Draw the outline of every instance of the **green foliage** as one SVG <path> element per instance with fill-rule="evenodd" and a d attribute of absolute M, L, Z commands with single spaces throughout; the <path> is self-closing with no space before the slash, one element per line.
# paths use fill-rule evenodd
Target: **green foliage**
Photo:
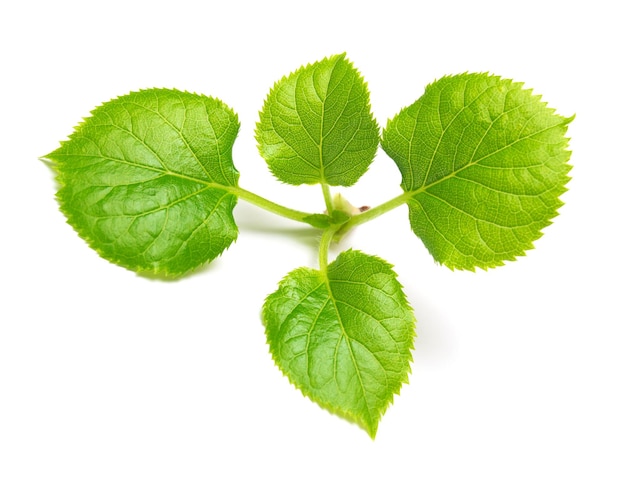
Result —
<path fill-rule="evenodd" d="M 395 161 L 402 175 L 402 194 L 368 210 L 355 209 L 342 195 L 331 196 L 330 186 L 352 186 L 369 167 L 379 143 L 378 126 L 371 113 L 366 83 L 344 55 L 336 55 L 302 68 L 277 82 L 267 97 L 256 131 L 259 150 L 277 179 L 290 184 L 320 184 L 326 211 L 306 213 L 277 204 L 240 187 L 231 152 L 240 125 L 234 112 L 217 99 L 174 90 L 154 89 L 132 93 L 98 106 L 59 149 L 47 155 L 58 174 L 58 201 L 71 226 L 103 257 L 130 270 L 175 275 L 186 273 L 220 255 L 238 236 L 232 213 L 238 198 L 320 230 L 319 269 L 303 268 L 291 271 L 264 303 L 263 316 L 269 347 L 276 364 L 302 392 L 323 407 L 359 424 L 374 438 L 383 413 L 408 378 L 414 335 L 414 315 L 391 266 L 381 259 L 352 250 L 341 253 L 333 263 L 327 263 L 330 243 L 339 241 L 352 228 L 407 203 L 411 227 L 437 261 L 453 269 L 490 268 L 524 254 L 558 212 L 570 169 L 566 133 L 570 119 L 561 117 L 520 84 L 487 74 L 464 74 L 446 77 L 429 85 L 423 96 L 389 121 L 383 133 L 382 148 Z"/>
<path fill-rule="evenodd" d="M 371 113 L 367 86 L 358 72 L 343 54 L 330 57 L 319 62 L 303 67 L 276 83 L 267 98 L 261 112 L 256 134 L 260 153 L 266 160 L 273 174 L 281 181 L 294 185 L 323 183 L 335 186 L 349 186 L 354 184 L 365 172 L 373 159 L 379 142 L 379 128 Z"/>
<path fill-rule="evenodd" d="M 315 227 L 324 229 L 329 227 L 332 225 L 340 225 L 349 221 L 351 216 L 345 212 L 340 210 L 335 209 L 329 214 L 314 214 L 304 217 L 304 221 Z"/>
<path fill-rule="evenodd" d="M 237 185 L 239 175 L 232 162 L 231 151 L 239 126 L 236 115 L 219 100 L 198 95 L 163 89 L 151 89 L 130 94 L 113 100 L 97 108 L 59 149 L 46 156 L 53 161 L 61 187 L 57 196 L 67 220 L 89 244 L 106 259 L 134 270 L 170 274 L 182 274 L 220 255 L 238 235 L 232 212 L 238 198 L 229 188 Z"/>
<path fill-rule="evenodd" d="M 435 259 L 451 268 L 468 269 L 494 267 L 523 254 L 541 234 L 541 229 L 548 225 L 562 203 L 558 197 L 564 192 L 570 168 L 567 162 L 570 155 L 564 135 L 571 120 L 557 115 L 521 84 L 486 74 L 463 74 L 444 78 L 430 85 L 422 97 L 390 120 L 383 133 L 382 147 L 398 166 L 402 175 L 402 187 L 407 193 L 411 226 L 416 235 L 421 238 Z"/>
<path fill-rule="evenodd" d="M 350 250 L 342 253 L 325 271 L 303 268 L 292 271 L 280 284 L 278 290 L 268 297 L 263 309 L 263 316 L 270 349 L 278 366 L 303 393 L 324 407 L 357 422 L 374 438 L 382 414 L 408 376 L 414 332 L 414 319 L 411 309 L 391 267 L 381 259 Z"/>

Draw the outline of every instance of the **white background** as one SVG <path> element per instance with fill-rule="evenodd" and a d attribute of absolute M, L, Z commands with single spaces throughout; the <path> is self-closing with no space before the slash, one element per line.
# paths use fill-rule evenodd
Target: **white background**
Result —
<path fill-rule="evenodd" d="M 469 2 L 295 2 L 125 2 L 20 1 L 0 7 L 1 262 L 0 341 L 0 474 L 4 476 L 184 476 L 228 475 L 611 476 L 626 476 L 626 330 L 624 260 L 624 24 L 615 2 Z M 411 378 L 384 417 L 374 442 L 359 428 L 328 413 L 301 396 L 278 371 L 268 353 L 258 310 L 281 277 L 298 266 L 316 266 L 317 234 L 241 202 L 236 211 L 240 237 L 220 259 L 187 278 L 171 282 L 147 279 L 102 260 L 78 238 L 56 207 L 53 174 L 38 158 L 56 148 L 83 116 L 103 101 L 144 87 L 172 87 L 217 96 L 238 112 L 242 125 L 234 154 L 243 187 L 295 208 L 321 212 L 323 204 L 319 188 L 278 185 L 257 153 L 253 133 L 259 110 L 272 82 L 301 65 L 344 50 L 369 83 L 373 111 L 380 124 L 422 95 L 424 86 L 441 75 L 484 70 L 527 83 L 563 115 L 578 115 L 570 128 L 573 171 L 561 212 L 527 256 L 491 272 L 452 272 L 435 264 L 409 227 L 405 207 L 356 229 L 341 245 L 381 256 L 394 264 L 419 321 Z M 375 205 L 398 194 L 400 177 L 393 163 L 380 151 L 369 173 L 345 195 L 356 205 Z"/>

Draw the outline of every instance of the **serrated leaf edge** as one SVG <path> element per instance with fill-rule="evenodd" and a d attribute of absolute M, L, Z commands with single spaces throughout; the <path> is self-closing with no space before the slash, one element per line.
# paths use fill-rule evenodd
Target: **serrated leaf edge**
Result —
<path fill-rule="evenodd" d="M 560 191 L 557 199 L 559 203 L 555 209 L 553 215 L 546 218 L 545 224 L 540 227 L 538 234 L 530 243 L 524 244 L 524 249 L 509 258 L 489 263 L 477 264 L 468 268 L 460 267 L 436 259 L 428 248 L 426 248 L 436 264 L 445 266 L 452 271 L 459 270 L 474 272 L 478 269 L 487 270 L 502 266 L 509 262 L 515 262 L 518 258 L 526 256 L 527 251 L 535 249 L 534 243 L 544 235 L 543 230 L 553 223 L 553 219 L 559 215 L 559 210 L 565 203 L 559 198 L 569 190 L 566 185 L 571 179 L 569 172 L 573 168 L 569 162 L 572 151 L 568 149 L 571 137 L 563 136 L 562 152 L 565 156 L 563 163 L 567 168 L 563 176 L 563 181 L 560 185 Z M 408 109 L 416 104 L 434 85 L 442 80 L 465 76 L 490 78 L 507 83 L 511 87 L 526 93 L 539 104 L 545 107 L 549 113 L 562 119 L 560 126 L 565 126 L 567 131 L 568 125 L 575 119 L 576 115 L 567 117 L 557 114 L 555 108 L 548 107 L 548 101 L 542 101 L 543 95 L 534 93 L 534 88 L 524 88 L 525 83 L 517 81 L 487 72 L 471 73 L 467 71 L 463 73 L 446 75 L 434 80 L 426 86 L 421 96 L 410 104 L 401 108 L 399 112 L 387 121 L 387 125 L 382 129 L 380 145 L 384 152 L 391 158 L 385 147 L 385 135 L 391 123 Z M 421 187 L 413 191 L 405 191 L 406 193 L 413 192 L 407 201 L 407 205 L 413 197 L 421 193 Z M 430 183 L 426 188 L 434 185 Z M 449 176 L 443 180 L 448 180 Z"/>
<path fill-rule="evenodd" d="M 393 277 L 399 285 L 404 304 L 413 317 L 409 350 L 409 359 L 405 377 L 398 383 L 397 388 L 391 390 L 388 402 L 380 409 L 379 413 L 371 427 L 361 418 L 353 413 L 339 408 L 328 402 L 322 402 L 297 385 L 298 384 L 282 367 L 272 352 L 272 343 L 267 328 L 266 315 L 269 298 L 276 293 L 289 279 L 292 274 L 300 271 L 315 272 L 321 275 L 326 287 L 328 287 L 328 278 L 322 276 L 322 271 L 308 267 L 299 267 L 290 271 L 279 281 L 277 289 L 266 296 L 262 309 L 262 317 L 269 353 L 275 365 L 294 387 L 304 396 L 324 410 L 356 424 L 367 432 L 371 439 L 375 440 L 379 424 L 387 410 L 394 402 L 395 396 L 399 396 L 403 385 L 408 385 L 412 370 L 410 365 L 414 363 L 413 352 L 415 348 L 416 330 L 416 319 L 413 308 L 404 292 L 404 286 L 397 278 L 397 274 L 390 263 L 378 256 L 368 254 L 351 248 L 342 252 L 335 260 L 344 254 L 356 252 L 375 259 L 389 267 Z"/>
<path fill-rule="evenodd" d="M 330 61 L 336 58 L 340 61 L 341 59 L 345 60 L 348 66 L 354 70 L 358 79 L 362 82 L 366 95 L 366 102 L 370 115 L 376 127 L 378 139 L 377 151 L 381 143 L 381 128 L 372 111 L 370 92 L 369 85 L 361 73 L 359 69 L 355 67 L 354 63 L 347 58 L 347 52 L 337 54 L 329 55 L 321 59 L 301 66 L 289 73 L 284 75 L 278 80 L 274 82 L 264 100 L 262 108 L 259 111 L 259 118 L 269 103 L 269 99 L 283 83 L 292 77 L 301 74 L 305 69 L 310 68 L 325 61 Z M 322 183 L 318 181 L 304 182 L 297 184 L 293 184 L 285 181 L 278 177 L 274 171 L 269 165 L 270 158 L 266 157 L 262 151 L 261 140 L 261 135 L 259 129 L 261 125 L 260 120 L 255 123 L 254 137 L 257 143 L 257 149 L 261 157 L 265 160 L 272 175 L 281 183 L 293 186 L 306 185 L 312 185 Z M 354 183 L 346 185 L 338 184 L 328 184 L 333 186 L 338 185 L 345 187 L 350 187 L 356 183 L 369 169 L 375 157 L 376 153 L 363 173 Z"/>
<path fill-rule="evenodd" d="M 233 115 L 238 125 L 238 134 L 240 127 L 240 123 L 237 113 L 229 106 L 219 98 L 176 88 L 143 88 L 120 95 L 103 102 L 91 109 L 88 116 L 84 116 L 74 127 L 67 139 L 60 141 L 58 147 L 50 153 L 40 157 L 53 171 L 55 176 L 55 181 L 58 185 L 58 189 L 55 195 L 60 211 L 65 217 L 65 221 L 77 234 L 93 250 L 102 258 L 113 264 L 140 275 L 149 274 L 152 278 L 175 279 L 190 274 L 203 267 L 220 257 L 238 238 L 239 230 L 231 211 L 230 212 L 235 230 L 235 236 L 224 249 L 213 258 L 192 267 L 185 271 L 175 272 L 159 267 L 147 267 L 137 266 L 129 267 L 120 260 L 110 256 L 95 244 L 94 239 L 85 234 L 82 230 L 76 227 L 73 223 L 77 223 L 75 214 L 68 210 L 61 195 L 63 189 L 66 185 L 63 179 L 63 174 L 59 169 L 60 161 L 55 157 L 60 150 L 74 138 L 101 107 L 114 101 L 128 97 L 134 94 L 155 91 L 161 91 L 169 93 L 177 93 L 188 94 L 215 101 L 217 105 Z M 234 209 L 238 201 L 238 197 L 234 194 L 226 192 L 235 198 Z M 224 190 L 221 186 L 214 189 Z"/>

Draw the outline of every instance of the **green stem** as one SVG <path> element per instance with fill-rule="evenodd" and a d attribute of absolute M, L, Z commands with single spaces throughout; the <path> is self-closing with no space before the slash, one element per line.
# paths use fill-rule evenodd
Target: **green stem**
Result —
<path fill-rule="evenodd" d="M 237 187 L 230 188 L 230 191 L 242 199 L 252 204 L 276 214 L 287 218 L 293 220 L 305 223 L 308 223 L 303 219 L 312 214 L 304 212 L 289 208 L 283 206 L 262 197 L 247 190 L 241 188 L 237 186 Z"/>
<path fill-rule="evenodd" d="M 328 253 L 331 241 L 337 230 L 337 227 L 330 227 L 323 232 L 320 243 L 319 252 L 319 263 L 320 271 L 325 274 L 327 269 L 328 261 Z"/>
<path fill-rule="evenodd" d="M 341 229 L 341 236 L 355 226 L 365 223 L 378 217 L 406 203 L 414 193 L 413 191 L 409 192 L 406 192 L 390 200 L 368 210 L 360 214 L 352 216 L 350 220 L 346 223 L 345 223 Z"/>
<path fill-rule="evenodd" d="M 338 236 L 342 236 L 355 226 L 365 223 L 376 218 L 385 213 L 390 211 L 407 202 L 415 193 L 415 191 L 410 191 L 402 194 L 392 199 L 362 213 L 354 216 L 339 229 L 332 227 L 326 230 L 322 239 L 330 242 L 338 231 Z M 304 219 L 312 214 L 308 212 L 304 212 L 286 207 L 264 198 L 254 193 L 242 188 L 236 186 L 234 187 L 226 187 L 225 189 L 252 204 L 276 214 L 295 221 L 310 224 Z M 322 188 L 327 209 L 328 215 L 332 214 L 333 207 L 331 194 L 329 184 L 322 184 Z M 320 267 L 322 259 L 326 260 L 328 249 L 328 243 L 325 250 L 320 249 Z"/>
<path fill-rule="evenodd" d="M 333 210 L 333 206 L 331 193 L 329 185 L 325 183 L 321 184 L 324 197 L 324 199 L 328 215 L 331 215 Z"/>

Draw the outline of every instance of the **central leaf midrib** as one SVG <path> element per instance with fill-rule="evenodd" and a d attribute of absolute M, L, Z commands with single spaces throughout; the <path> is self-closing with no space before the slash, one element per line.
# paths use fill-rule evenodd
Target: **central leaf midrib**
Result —
<path fill-rule="evenodd" d="M 520 142 L 531 138 L 537 135 L 545 132 L 556 127 L 560 127 L 563 123 L 558 123 L 547 127 L 530 135 L 518 139 L 474 161 L 470 162 L 464 166 L 454 171 L 450 174 L 428 184 L 422 185 L 419 189 L 406 191 L 407 196 L 407 200 L 414 197 L 422 192 L 426 192 L 429 188 L 454 177 L 458 174 L 466 169 L 476 165 L 482 161 L 511 147 Z"/>
<path fill-rule="evenodd" d="M 365 387 L 362 379 L 360 370 L 352 348 L 351 338 L 346 331 L 342 321 L 341 315 L 337 307 L 337 302 L 332 292 L 330 281 L 331 281 L 327 273 L 323 273 L 323 275 L 330 299 L 336 314 L 338 323 L 343 337 L 346 341 L 348 345 L 348 349 L 350 353 L 350 357 L 354 366 L 361 390 L 367 412 L 369 418 L 368 423 L 368 427 L 373 424 L 372 415 L 369 404 Z"/>
<path fill-rule="evenodd" d="M 101 155 L 77 154 L 62 154 L 66 156 L 98 158 L 119 163 L 138 168 L 160 173 L 163 176 L 168 175 L 192 182 L 198 183 L 208 187 L 220 189 L 233 193 L 233 186 L 228 186 L 215 182 L 208 181 L 191 176 L 184 175 L 167 169 L 162 169 L 144 164 L 132 162 L 117 158 Z"/>
<path fill-rule="evenodd" d="M 326 182 L 324 167 L 323 156 L 323 148 L 324 136 L 323 132 L 324 128 L 324 121 L 326 109 L 326 102 L 327 94 L 324 99 L 320 98 L 321 100 L 321 111 L 319 133 L 318 152 L 318 156 L 320 168 L 320 176 L 323 182 Z M 332 77 L 332 71 L 331 74 Z"/>
<path fill-rule="evenodd" d="M 321 110 L 319 128 L 319 140 L 317 140 L 309 133 L 307 128 L 302 124 L 303 128 L 307 133 L 314 143 L 317 143 L 320 178 L 323 183 L 327 183 L 325 175 L 324 153 L 323 148 L 325 136 L 327 136 L 333 131 L 343 112 L 347 106 L 348 101 L 345 102 L 342 107 L 342 113 L 339 115 L 326 134 L 324 132 L 326 109 L 326 102 L 328 98 L 342 83 L 343 78 L 339 80 L 332 90 L 328 90 L 329 85 L 336 70 L 337 64 L 336 62 L 332 67 L 329 80 L 324 91 L 324 97 L 314 88 L 315 93 L 318 97 L 321 103 Z M 300 81 L 301 77 L 300 75 L 296 81 Z M 312 77 L 311 80 L 314 82 L 316 78 Z M 352 89 L 353 85 L 351 85 L 350 90 Z M 339 155 L 340 155 L 344 152 L 342 151 Z"/>
<path fill-rule="evenodd" d="M 321 142 L 334 131 L 336 126 L 343 116 L 346 109 L 350 101 L 350 95 L 356 83 L 354 78 L 350 85 L 345 102 L 343 102 L 341 111 L 338 115 L 326 134 L 325 136 L 323 133 L 323 123 L 324 113 L 322 116 L 322 121 L 320 133 L 320 157 L 322 154 L 322 147 Z M 340 152 L 326 164 L 327 168 L 331 166 L 340 158 L 352 141 L 360 129 L 363 117 L 359 114 L 359 124 L 348 141 L 345 141 L 344 146 Z M 349 73 L 345 72 L 342 78 L 338 81 L 336 86 L 329 92 L 328 91 L 323 103 L 323 113 L 325 112 L 326 99 L 342 84 L 344 79 Z M 331 74 L 331 80 L 335 70 L 336 64 Z"/>
<path fill-rule="evenodd" d="M 205 187 L 184 196 L 176 199 L 169 203 L 165 205 L 159 205 L 157 208 L 149 209 L 137 214 L 120 214 L 116 215 L 108 214 L 104 216 L 100 216 L 87 213 L 89 212 L 84 212 L 85 215 L 92 217 L 96 219 L 122 218 L 123 217 L 134 218 L 134 219 L 158 212 L 163 210 L 167 210 L 172 207 L 210 189 L 209 187 Z"/>

